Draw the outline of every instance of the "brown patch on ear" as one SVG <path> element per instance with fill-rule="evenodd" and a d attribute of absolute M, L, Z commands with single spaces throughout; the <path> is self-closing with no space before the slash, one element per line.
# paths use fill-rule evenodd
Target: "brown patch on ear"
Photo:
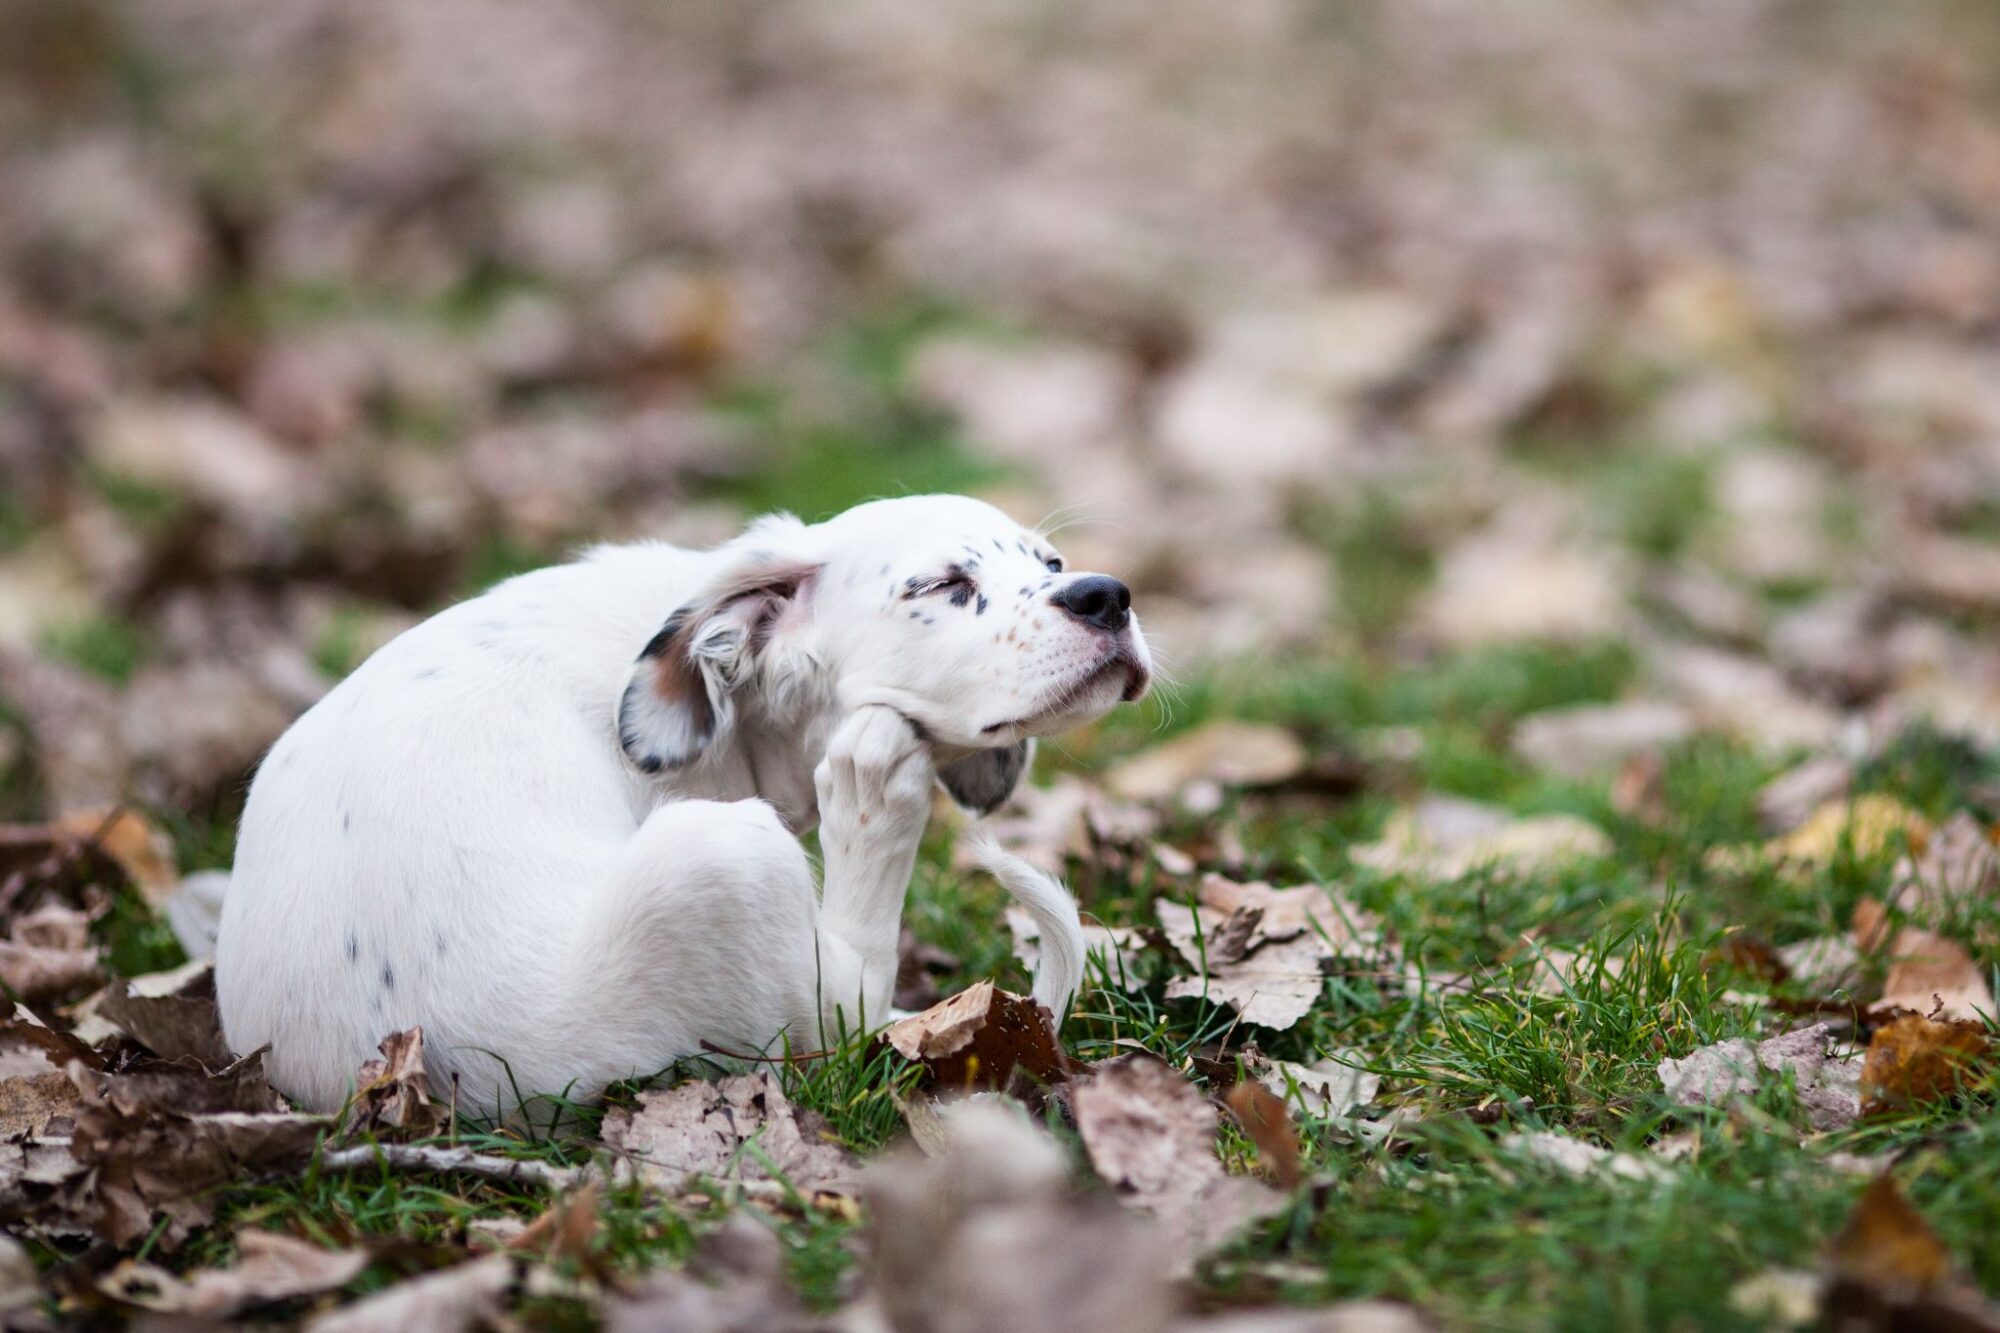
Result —
<path fill-rule="evenodd" d="M 699 758 L 734 718 L 728 696 L 741 680 L 744 663 L 762 648 L 781 609 L 817 571 L 818 567 L 761 553 L 719 579 L 702 596 L 675 611 L 642 650 L 619 707 L 618 726 L 621 747 L 640 770 L 650 773 L 681 768 Z"/>

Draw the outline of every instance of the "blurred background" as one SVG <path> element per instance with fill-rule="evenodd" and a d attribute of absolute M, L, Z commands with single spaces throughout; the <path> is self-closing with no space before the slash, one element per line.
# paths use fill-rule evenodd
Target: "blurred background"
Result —
<path fill-rule="evenodd" d="M 1650 739 L 1699 725 L 1758 748 L 1862 746 L 1920 716 L 1949 732 L 2000 739 L 2000 210 L 2000 8 L 1975 0 L 1508 0 L 988 2 L 653 0 L 5 0 L 0 5 L 0 818 L 29 818 L 136 797 L 221 840 L 255 758 L 295 715 L 385 638 L 442 603 L 592 540 L 648 534 L 705 544 L 771 506 L 818 517 L 875 494 L 967 489 L 1055 527 L 1075 566 L 1117 570 L 1195 701 L 1228 699 L 1229 679 L 1390 680 L 1413 663 L 1565 661 L 1656 702 Z M 1523 643 L 1559 658 L 1491 657 Z"/>

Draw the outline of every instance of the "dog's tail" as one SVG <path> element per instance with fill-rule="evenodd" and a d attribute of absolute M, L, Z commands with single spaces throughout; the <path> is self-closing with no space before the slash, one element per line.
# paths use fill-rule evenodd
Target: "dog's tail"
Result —
<path fill-rule="evenodd" d="M 189 874 L 166 899 L 164 910 L 168 925 L 190 959 L 213 957 L 229 875 L 227 871 L 213 870 Z"/>
<path fill-rule="evenodd" d="M 1033 983 L 1033 997 L 1048 1007 L 1059 1022 L 1083 980 L 1086 946 L 1075 901 L 1059 880 L 1003 849 L 988 833 L 972 832 L 967 847 L 973 858 L 1029 913 L 1039 929 L 1040 956 Z"/>

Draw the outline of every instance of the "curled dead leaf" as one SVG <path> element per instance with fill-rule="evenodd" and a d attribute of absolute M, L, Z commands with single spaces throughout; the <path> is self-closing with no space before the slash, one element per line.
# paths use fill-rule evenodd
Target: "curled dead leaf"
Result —
<path fill-rule="evenodd" d="M 1261 1165 L 1281 1189 L 1293 1189 L 1304 1177 L 1299 1141 L 1286 1100 L 1259 1083 L 1247 1079 L 1237 1082 L 1225 1095 L 1225 1103 L 1238 1124 L 1257 1149 Z"/>
<path fill-rule="evenodd" d="M 1122 1201 L 1158 1219 L 1166 1230 L 1168 1266 L 1176 1273 L 1186 1273 L 1197 1259 L 1246 1224 L 1281 1207 L 1283 1197 L 1260 1183 L 1226 1175 L 1214 1149 L 1217 1115 L 1214 1105 L 1178 1073 L 1152 1055 L 1133 1054 L 1103 1063 L 1071 1094 L 1076 1122 L 1092 1167 Z"/>
<path fill-rule="evenodd" d="M 357 1075 L 357 1089 L 349 1107 L 349 1116 L 344 1131 L 349 1137 L 365 1134 L 381 1137 L 424 1137 L 440 1132 L 451 1122 L 450 1106 L 434 1101 L 424 1064 L 422 1027 L 417 1027 L 385 1037 L 379 1047 L 382 1058 L 365 1061 Z"/>
<path fill-rule="evenodd" d="M 793 1107 L 770 1071 L 726 1077 L 713 1084 L 693 1079 L 666 1090 L 641 1092 L 637 1109 L 613 1108 L 605 1116 L 601 1137 L 609 1148 L 625 1157 L 639 1179 L 665 1192 L 678 1195 L 703 1180 L 725 1183 L 784 1179 L 802 1193 L 852 1193 L 857 1167 L 851 1155 L 834 1141 L 817 1115 Z"/>
<path fill-rule="evenodd" d="M 1387 950 L 1376 921 L 1329 887 L 1309 884 L 1276 890 L 1266 883 L 1239 883 L 1214 874 L 1205 878 L 1194 905 L 1158 900 L 1154 906 L 1168 940 L 1198 975 L 1176 978 L 1167 986 L 1167 998 L 1204 998 L 1236 1008 L 1245 1021 L 1279 1030 L 1293 1025 L 1309 1011 L 1322 992 L 1329 963 L 1338 958 L 1378 959 Z"/>
<path fill-rule="evenodd" d="M 143 1261 L 129 1260 L 118 1265 L 96 1282 L 99 1290 L 119 1302 L 155 1312 L 207 1319 L 223 1319 L 259 1305 L 336 1290 L 356 1278 L 367 1265 L 369 1256 L 362 1250 L 332 1250 L 279 1233 L 252 1229 L 238 1234 L 239 1259 L 226 1269 L 200 1269 L 182 1277 Z"/>
<path fill-rule="evenodd" d="M 1861 1073 L 1860 1087 L 1865 1115 L 1885 1114 L 1956 1094 L 1967 1084 L 1989 1057 L 1992 1049 L 1982 1023 L 1936 1018 L 1904 1011 L 1877 1027 L 1869 1044 Z"/>
<path fill-rule="evenodd" d="M 1308 755 L 1296 736 L 1281 728 L 1225 721 L 1205 725 L 1117 765 L 1105 777 L 1106 786 L 1116 795 L 1131 801 L 1169 801 L 1192 783 L 1206 781 L 1224 786 L 1255 787 L 1276 785 L 1297 776 L 1305 767 Z"/>
<path fill-rule="evenodd" d="M 925 1087 L 941 1092 L 1012 1088 L 1019 1083 L 1046 1086 L 1067 1077 L 1070 1062 L 1055 1035 L 1054 1021 L 1046 1008 L 1031 999 L 998 989 L 984 980 L 925 1011 L 894 1023 L 883 1031 L 880 1039 L 902 1056 L 925 1067 Z"/>

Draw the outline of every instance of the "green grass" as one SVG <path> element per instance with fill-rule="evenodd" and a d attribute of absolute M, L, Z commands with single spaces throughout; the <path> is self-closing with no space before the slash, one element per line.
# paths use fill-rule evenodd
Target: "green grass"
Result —
<path fill-rule="evenodd" d="M 1631 654 L 1616 645 L 1496 650 L 1415 663 L 1337 662 L 1189 682 L 1173 709 L 1152 704 L 1045 753 L 1043 768 L 1100 767 L 1209 717 L 1235 716 L 1285 723 L 1325 751 L 1358 746 L 1374 727 L 1411 727 L 1420 742 L 1408 772 L 1387 766 L 1354 798 L 1242 795 L 1206 819 L 1170 814 L 1160 836 L 1185 842 L 1232 824 L 1258 870 L 1280 881 L 1330 881 L 1382 922 L 1430 982 L 1409 988 L 1363 970 L 1330 977 L 1313 1013 L 1283 1033 L 1245 1028 L 1225 1006 L 1163 996 L 1170 966 L 1143 955 L 1137 992 L 1098 986 L 1079 997 L 1064 1036 L 1079 1059 L 1104 1059 L 1140 1045 L 1206 1078 L 1254 1044 L 1272 1057 L 1305 1061 L 1345 1050 L 1385 1080 L 1373 1115 L 1394 1107 L 1407 1119 L 1391 1138 L 1328 1119 L 1302 1122 L 1306 1163 L 1320 1183 L 1202 1267 L 1197 1290 L 1213 1300 L 1273 1296 L 1308 1302 L 1375 1295 L 1416 1301 L 1453 1329 L 1755 1328 L 1728 1300 L 1734 1284 L 1773 1265 L 1813 1268 L 1865 1182 L 1825 1164 L 1831 1150 L 1897 1155 L 1911 1196 L 1972 1273 L 2000 1283 L 2000 1124 L 1992 1091 L 1800 1144 L 1806 1117 L 1782 1082 L 1726 1113 L 1668 1106 L 1655 1072 L 1659 1062 L 1729 1036 L 1762 1034 L 1787 1025 L 1724 994 L 1755 983 L 1715 961 L 1716 944 L 1736 930 L 1779 944 L 1841 927 L 1858 897 L 1883 890 L 1894 854 L 1842 857 L 1803 877 L 1715 872 L 1705 858 L 1714 846 L 1759 838 L 1755 794 L 1785 761 L 1706 736 L 1666 755 L 1656 818 L 1619 813 L 1604 781 L 1555 780 L 1526 770 L 1507 750 L 1513 724 L 1541 708 L 1616 697 L 1632 678 Z M 538 1215 L 550 1202 L 538 1193 L 456 1180 L 360 1171 L 236 1186 L 224 1193 L 222 1222 L 170 1260 L 177 1267 L 226 1260 L 236 1225 L 284 1227 L 337 1244 L 368 1236 L 390 1242 L 351 1291 L 375 1290 L 423 1268 L 485 1220 Z M 1432 789 L 1457 790 L 1523 813 L 1567 809 L 1597 821 L 1611 837 L 1611 855 L 1551 873 L 1427 882 L 1360 870 L 1347 857 L 1403 798 Z M 986 976 L 1025 989 L 1002 922 L 1004 895 L 981 876 L 951 869 L 951 837 L 935 831 L 924 846 L 906 918 L 915 933 L 961 960 L 946 990 Z M 913 1073 L 870 1042 L 847 1039 L 827 1055 L 777 1066 L 790 1096 L 859 1153 L 874 1153 L 903 1134 L 897 1103 Z M 566 1269 L 630 1276 L 683 1260 L 726 1210 L 620 1187 L 605 1194 L 591 1254 Z M 1933 732 L 1910 731 L 1859 772 L 1858 790 L 1891 792 L 1935 817 L 1991 799 L 1996 757 Z M 1603 1147 L 1642 1154 L 1667 1132 L 1694 1130 L 1699 1149 L 1655 1180 L 1568 1176 L 1502 1143 L 1505 1132 L 1552 1128 Z M 854 1220 L 808 1211 L 757 1216 L 781 1238 L 791 1279 L 816 1309 L 833 1308 L 855 1272 Z M 1110 923 L 1151 924 L 1162 886 L 1151 870 L 1079 869 L 1072 877 L 1090 915 Z M 601 1111 L 572 1107 L 566 1123 L 534 1133 L 468 1131 L 464 1141 L 484 1150 L 574 1164 L 588 1160 Z M 167 965 L 172 949 L 123 903 L 108 922 L 120 968 Z M 593 1328 L 587 1304 L 559 1294 L 535 1297 L 519 1311 L 534 1328 Z M 1525 984 L 1544 948 L 1573 949 L 1585 962 L 1565 989 L 1546 995 Z M 190 864 L 226 859 L 226 816 L 176 826 Z M 1951 923 L 1962 939 L 2000 931 L 2000 906 Z M 1224 1159 L 1246 1165 L 1255 1154 L 1227 1129 Z"/>
<path fill-rule="evenodd" d="M 111 684 L 118 685 L 128 682 L 148 657 L 149 647 L 143 630 L 133 622 L 107 615 L 99 615 L 53 627 L 43 633 L 40 645 L 43 651 Z"/>

